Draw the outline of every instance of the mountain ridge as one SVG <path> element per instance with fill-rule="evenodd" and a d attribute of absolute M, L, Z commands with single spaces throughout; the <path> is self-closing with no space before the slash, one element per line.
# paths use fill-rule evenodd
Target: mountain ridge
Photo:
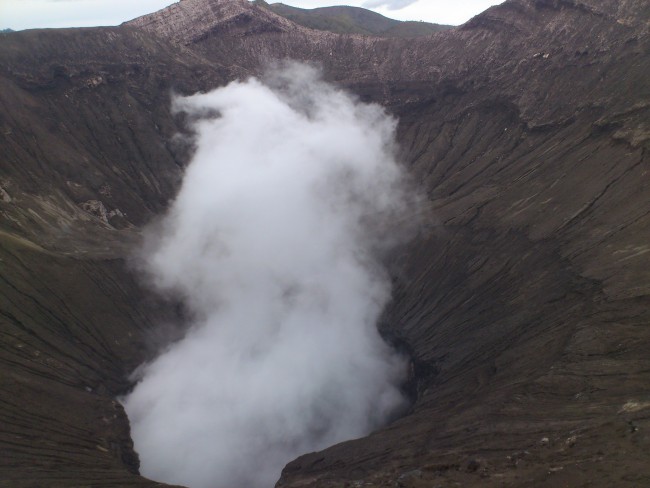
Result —
<path fill-rule="evenodd" d="M 413 21 L 407 22 L 391 19 L 369 10 L 358 7 L 340 6 L 325 7 L 310 9 L 303 9 L 279 3 L 268 4 L 262 0 L 258 0 L 256 3 L 271 10 L 275 13 L 306 27 L 342 34 L 349 34 L 354 33 L 358 34 L 385 37 L 409 37 L 424 36 L 442 30 L 446 30 L 453 27 L 451 26 Z"/>

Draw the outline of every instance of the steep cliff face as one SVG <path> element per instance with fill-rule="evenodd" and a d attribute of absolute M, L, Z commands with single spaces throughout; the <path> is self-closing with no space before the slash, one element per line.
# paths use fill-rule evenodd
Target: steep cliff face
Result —
<path fill-rule="evenodd" d="M 412 354 L 414 403 L 410 414 L 372 436 L 301 457 L 286 468 L 279 486 L 454 486 L 454 482 L 467 486 L 643 486 L 650 478 L 647 455 L 650 439 L 648 383 L 650 206 L 648 202 L 650 121 L 650 9 L 645 1 L 510 0 L 456 29 L 417 39 L 386 39 L 312 31 L 243 0 L 184 0 L 157 13 L 134 20 L 121 28 L 14 33 L 0 37 L 0 146 L 0 240 L 2 256 L 2 388 L 12 396 L 1 403 L 2 478 L 14 486 L 55 486 L 147 484 L 129 472 L 138 469 L 124 414 L 112 398 L 128 387 L 127 373 L 151 352 L 145 345 L 156 324 L 172 322 L 180 311 L 146 295 L 124 263 L 142 225 L 163 209 L 176 190 L 188 149 L 173 142 L 180 125 L 169 112 L 170 93 L 202 91 L 260 71 L 269 57 L 298 59 L 322 64 L 326 77 L 357 93 L 362 99 L 380 102 L 398 116 L 402 159 L 427 194 L 425 225 L 416 240 L 392 259 L 395 296 L 380 325 L 384 336 Z"/>
<path fill-rule="evenodd" d="M 430 231 L 401 256 L 406 266 L 396 276 L 397 292 L 384 324 L 386 334 L 411 347 L 419 395 L 412 414 L 368 439 L 345 444 L 297 460 L 286 468 L 281 486 L 335 486 L 339 479 L 354 479 L 379 485 L 426 486 L 455 482 L 471 486 L 573 486 L 589 480 L 594 486 L 637 486 L 647 479 L 645 426 L 646 343 L 648 267 L 645 246 L 649 208 L 646 193 L 648 160 L 646 129 L 648 88 L 643 74 L 648 62 L 647 16 L 640 22 L 641 4 L 591 6 L 572 2 L 509 2 L 486 13 L 455 32 L 434 36 L 424 69 L 441 66 L 439 72 L 414 86 L 390 81 L 376 96 L 392 102 L 401 119 L 401 141 L 414 173 L 428 190 L 432 223 Z M 403 57 L 400 72 L 417 73 L 408 64 Z M 395 93 L 409 97 L 400 105 Z"/>
<path fill-rule="evenodd" d="M 241 34 L 252 33 L 256 31 L 289 32 L 303 29 L 290 21 L 263 8 L 253 5 L 247 0 L 184 0 L 173 4 L 155 13 L 143 16 L 126 23 L 143 29 L 170 40 L 173 44 L 191 45 L 211 37 L 218 37 L 223 33 L 227 32 L 234 26 L 244 26 Z"/>
<path fill-rule="evenodd" d="M 168 108 L 173 90 L 192 92 L 227 79 L 222 69 L 134 30 L 123 29 L 81 29 L 77 30 L 20 32 L 0 39 L 0 147 L 0 222 L 0 308 L 2 372 L 0 484 L 11 486 L 147 485 L 136 476 L 138 465 L 124 411 L 114 398 L 129 387 L 128 374 L 153 352 L 151 342 L 157 326 L 178 323 L 178 310 L 146 294 L 126 261 L 138 239 L 139 227 L 161 211 L 173 194 L 182 171 L 184 148 L 174 146 L 173 137 L 178 130 Z"/>

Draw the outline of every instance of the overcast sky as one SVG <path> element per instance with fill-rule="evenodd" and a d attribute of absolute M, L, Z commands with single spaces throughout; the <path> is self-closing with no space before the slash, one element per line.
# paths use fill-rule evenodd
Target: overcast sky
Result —
<path fill-rule="evenodd" d="M 9 28 L 16 30 L 29 28 L 115 25 L 138 16 L 158 10 L 175 2 L 168 0 L 0 0 L 0 29 Z M 316 0 L 284 0 L 283 3 L 298 7 L 309 8 L 343 4 L 366 7 L 387 16 L 402 20 L 421 20 L 431 22 L 458 25 L 491 6 L 502 1 L 497 0 Z"/>

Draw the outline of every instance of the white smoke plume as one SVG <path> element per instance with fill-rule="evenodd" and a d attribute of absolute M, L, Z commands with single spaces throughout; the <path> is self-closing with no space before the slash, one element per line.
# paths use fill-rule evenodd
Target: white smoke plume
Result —
<path fill-rule="evenodd" d="M 189 333 L 140 370 L 140 380 L 125 402 L 143 475 L 154 479 L 199 488 L 272 487 L 285 464 L 299 455 L 369 433 L 405 403 L 398 387 L 405 373 L 404 361 L 381 340 L 375 324 L 390 296 L 390 283 L 377 258 L 398 240 L 391 224 L 404 208 L 403 176 L 394 158 L 395 121 L 378 106 L 359 103 L 353 97 L 321 81 L 315 69 L 293 64 L 277 69 L 262 82 L 255 79 L 232 83 L 225 88 L 175 100 L 175 110 L 186 113 L 194 131 L 196 150 L 176 199 L 157 232 L 152 230 L 144 254 L 145 266 L 159 288 L 180 295 L 194 315 Z"/>

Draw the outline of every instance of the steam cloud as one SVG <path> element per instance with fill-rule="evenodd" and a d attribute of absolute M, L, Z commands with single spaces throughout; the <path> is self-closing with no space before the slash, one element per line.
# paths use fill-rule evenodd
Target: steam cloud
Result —
<path fill-rule="evenodd" d="M 389 280 L 378 264 L 378 256 L 397 241 L 387 227 L 404 208 L 403 176 L 393 158 L 395 121 L 378 106 L 363 104 L 320 80 L 316 71 L 303 65 L 288 65 L 268 75 L 263 82 L 251 79 L 209 92 L 175 100 L 175 108 L 191 119 L 196 151 L 176 200 L 156 232 L 151 229 L 144 264 L 159 288 L 180 295 L 194 315 L 194 322 L 186 336 L 140 370 L 141 380 L 124 401 L 145 477 L 197 487 L 272 487 L 284 465 L 301 454 L 364 435 L 387 420 L 404 402 L 398 386 L 404 375 L 404 361 L 381 341 L 375 324 L 390 295 Z"/>

